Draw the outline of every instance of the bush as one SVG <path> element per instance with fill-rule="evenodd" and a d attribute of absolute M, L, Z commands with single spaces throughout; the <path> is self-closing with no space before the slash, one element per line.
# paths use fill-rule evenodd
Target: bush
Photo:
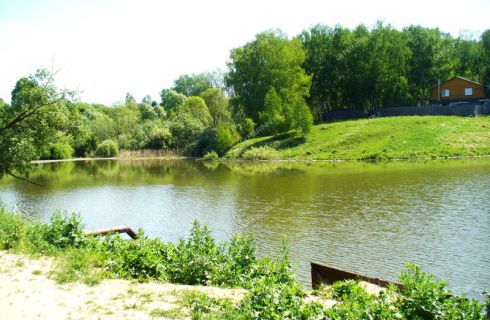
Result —
<path fill-rule="evenodd" d="M 197 284 L 204 285 L 208 285 L 212 283 L 214 265 L 219 264 L 220 252 L 211 234 L 210 230 L 206 226 L 201 227 L 199 223 L 195 221 L 191 230 L 188 240 L 181 239 L 171 252 L 169 269 L 170 280 L 174 282 L 193 285 Z"/>
<path fill-rule="evenodd" d="M 200 121 L 193 118 L 187 114 L 179 114 L 174 118 L 170 128 L 171 133 L 174 139 L 174 147 L 182 149 L 188 148 L 191 144 L 197 140 L 205 128 Z"/>
<path fill-rule="evenodd" d="M 220 155 L 222 155 L 234 145 L 240 138 L 234 126 L 230 124 L 226 123 L 220 123 L 216 129 L 216 133 L 214 145 L 214 150 Z"/>
<path fill-rule="evenodd" d="M 169 129 L 167 128 L 160 127 L 156 128 L 152 128 L 149 132 L 148 134 L 146 143 L 144 144 L 144 148 L 154 149 L 163 150 L 161 149 L 166 149 L 171 145 L 172 141 L 172 135 Z"/>
<path fill-rule="evenodd" d="M 74 149 L 68 144 L 64 143 L 55 143 L 50 146 L 49 154 L 50 152 L 50 159 L 68 159 L 72 157 L 74 153 Z"/>
<path fill-rule="evenodd" d="M 127 241 L 118 236 L 108 237 L 103 243 L 99 244 L 99 251 L 103 251 L 108 260 L 108 270 L 119 277 L 131 279 L 157 279 L 166 280 L 168 277 L 166 271 L 166 263 L 167 247 L 158 239 L 146 239 L 140 231 L 138 239 L 131 241 Z"/>
<path fill-rule="evenodd" d="M 279 155 L 278 151 L 268 146 L 263 146 L 261 147 L 253 147 L 244 151 L 242 155 L 242 158 L 248 160 L 267 160 L 278 159 Z"/>
<path fill-rule="evenodd" d="M 204 161 L 215 161 L 219 159 L 219 158 L 218 154 L 214 151 L 210 151 L 205 154 L 203 158 Z"/>
<path fill-rule="evenodd" d="M 58 213 L 51 214 L 50 224 L 45 225 L 43 236 L 44 240 L 51 245 L 57 248 L 64 248 L 72 246 L 78 246 L 82 245 L 85 239 L 83 232 L 83 224 L 82 224 L 79 216 L 74 214 L 69 216 Z"/>
<path fill-rule="evenodd" d="M 0 210 L 0 249 L 4 249 L 6 250 L 16 248 L 22 238 L 23 227 L 23 223 L 22 219 L 18 214 L 14 214 L 5 212 L 1 207 Z"/>
<path fill-rule="evenodd" d="M 239 131 L 241 135 L 247 139 L 249 139 L 253 137 L 255 133 L 255 131 L 254 130 L 256 125 L 254 121 L 250 118 L 246 118 L 240 123 L 239 127 Z"/>
<path fill-rule="evenodd" d="M 450 296 L 451 292 L 446 289 L 446 282 L 435 280 L 433 276 L 424 274 L 420 267 L 414 264 L 408 264 L 406 270 L 401 273 L 400 281 L 404 288 L 399 291 L 399 297 L 394 304 L 407 319 L 481 319 L 481 312 L 483 307 L 479 305 L 477 301 L 466 300 L 458 297 Z"/>
<path fill-rule="evenodd" d="M 118 155 L 119 151 L 118 144 L 114 141 L 109 139 L 102 142 L 97 146 L 96 151 L 96 155 L 100 157 L 114 157 Z"/>

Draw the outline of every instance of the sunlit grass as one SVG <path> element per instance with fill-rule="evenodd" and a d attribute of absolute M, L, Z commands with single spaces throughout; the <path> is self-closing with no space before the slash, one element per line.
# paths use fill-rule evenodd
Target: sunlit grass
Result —
<path fill-rule="evenodd" d="M 284 134 L 272 137 L 263 137 L 247 140 L 235 146 L 228 152 L 227 157 L 232 158 L 240 158 L 246 151 L 253 147 L 269 146 L 276 149 L 281 159 L 344 160 L 367 160 L 431 158 L 442 157 L 471 156 L 486 155 L 490 154 L 490 116 L 472 117 L 446 116 L 406 116 L 404 117 L 392 117 L 352 120 L 326 123 L 314 126 L 309 134 L 304 137 L 300 137 L 294 134 Z"/>

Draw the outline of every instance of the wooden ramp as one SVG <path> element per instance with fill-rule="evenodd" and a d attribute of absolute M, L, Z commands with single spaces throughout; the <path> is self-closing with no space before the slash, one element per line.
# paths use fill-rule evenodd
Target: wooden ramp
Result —
<path fill-rule="evenodd" d="M 137 234 L 134 230 L 127 226 L 119 226 L 113 228 L 98 230 L 86 233 L 86 235 L 93 236 L 105 235 L 109 234 L 120 233 L 125 233 L 130 237 L 133 239 L 137 239 Z"/>
<path fill-rule="evenodd" d="M 404 287 L 400 284 L 377 278 L 366 276 L 351 272 L 346 271 L 331 267 L 319 262 L 310 262 L 311 268 L 312 287 L 315 288 L 322 284 L 332 284 L 337 281 L 354 280 L 359 280 L 364 281 L 383 287 L 387 287 L 392 284 L 396 286 L 400 289 Z"/>

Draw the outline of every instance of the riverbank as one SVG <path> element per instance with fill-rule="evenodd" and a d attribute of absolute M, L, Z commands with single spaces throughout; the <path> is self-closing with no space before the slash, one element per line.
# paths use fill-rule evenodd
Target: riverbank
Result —
<path fill-rule="evenodd" d="M 0 306 L 5 319 L 30 319 L 36 317 L 55 319 L 118 318 L 209 319 L 360 319 L 375 317 L 386 320 L 442 317 L 449 318 L 484 320 L 483 307 L 478 301 L 451 296 L 444 283 L 424 274 L 419 267 L 410 263 L 400 276 L 401 288 L 394 287 L 383 290 L 368 288 L 362 283 L 352 280 L 321 287 L 309 292 L 301 288 L 295 278 L 286 254 L 279 260 L 257 259 L 253 239 L 238 234 L 225 243 L 216 243 L 207 227 L 195 223 L 189 237 L 175 244 L 145 237 L 142 231 L 138 232 L 138 239 L 127 241 L 118 236 L 96 238 L 88 236 L 83 232 L 81 223 L 76 216 L 64 216 L 53 214 L 49 223 L 26 220 L 17 215 L 7 213 L 0 209 Z M 33 307 L 25 311 L 26 302 Z M 38 258 L 27 258 L 33 255 Z"/>
<path fill-rule="evenodd" d="M 249 139 L 238 144 L 228 151 L 225 157 L 231 159 L 250 158 L 254 156 L 250 150 L 256 150 L 258 159 L 311 160 L 328 160 L 332 161 L 349 160 L 398 160 L 440 158 L 453 158 L 485 156 L 490 154 L 490 116 L 472 117 L 444 116 L 404 116 L 354 120 L 325 123 L 313 126 L 311 132 L 304 137 L 300 137 L 293 134 L 287 134 Z"/>

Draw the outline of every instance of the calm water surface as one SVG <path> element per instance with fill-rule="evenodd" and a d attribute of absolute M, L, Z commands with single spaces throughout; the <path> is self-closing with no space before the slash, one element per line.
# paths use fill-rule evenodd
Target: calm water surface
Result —
<path fill-rule="evenodd" d="M 56 210 L 80 213 L 88 229 L 104 228 L 124 224 L 144 229 L 148 235 L 172 242 L 187 234 L 193 220 L 197 219 L 209 225 L 218 239 L 225 240 L 238 231 L 256 236 L 260 255 L 279 256 L 284 235 L 289 239 L 289 252 L 301 281 L 309 284 L 309 260 L 316 260 L 345 269 L 373 276 L 395 280 L 407 261 L 422 265 L 424 270 L 446 280 L 454 291 L 476 297 L 484 290 L 490 290 L 490 159 L 440 161 L 387 163 L 380 164 L 362 163 L 331 164 L 327 163 L 234 163 L 211 164 L 195 161 L 167 161 L 161 160 L 131 161 L 96 161 L 44 164 L 31 178 L 43 187 L 5 178 L 0 181 L 0 201 L 7 207 L 47 219 L 50 213 Z"/>

